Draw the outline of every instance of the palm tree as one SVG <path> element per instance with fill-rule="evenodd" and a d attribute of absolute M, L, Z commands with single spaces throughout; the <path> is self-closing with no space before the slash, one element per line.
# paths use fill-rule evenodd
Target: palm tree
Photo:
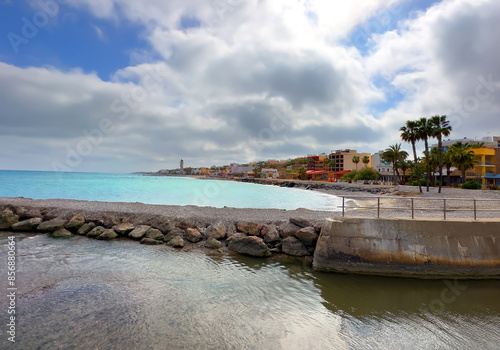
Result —
<path fill-rule="evenodd" d="M 393 169 L 393 175 L 396 174 L 398 180 L 400 180 L 400 177 L 398 169 L 399 168 L 398 163 L 401 159 L 405 159 L 408 155 L 409 154 L 405 151 L 401 150 L 401 144 L 394 144 L 396 145 L 391 145 L 384 151 L 382 156 L 384 160 L 385 161 L 391 163 L 392 163 Z"/>
<path fill-rule="evenodd" d="M 405 126 L 400 128 L 401 133 L 401 137 L 403 141 L 411 143 L 414 157 L 414 162 L 417 179 L 418 184 L 420 193 L 422 193 L 422 189 L 420 181 L 420 176 L 419 171 L 417 166 L 418 162 L 415 144 L 419 139 L 418 134 L 418 122 L 414 121 L 407 121 Z"/>
<path fill-rule="evenodd" d="M 412 168 L 414 163 L 408 160 L 400 159 L 398 162 L 398 167 L 402 170 L 403 174 L 403 184 L 406 183 L 406 172 L 407 170 Z"/>
<path fill-rule="evenodd" d="M 432 129 L 429 121 L 425 118 L 421 118 L 418 122 L 418 139 L 424 141 L 425 148 L 424 152 L 427 166 L 426 168 L 427 172 L 427 192 L 429 192 L 430 173 L 429 154 L 428 138 L 432 135 Z"/>
<path fill-rule="evenodd" d="M 451 184 L 451 176 L 450 171 L 451 173 L 451 168 L 453 165 L 452 156 L 451 158 L 452 153 L 449 149 L 443 153 L 443 164 L 447 171 L 447 186 L 450 186 Z"/>
<path fill-rule="evenodd" d="M 352 162 L 356 164 L 356 170 L 357 172 L 357 167 L 360 160 L 359 156 L 353 156 L 352 161 Z"/>
<path fill-rule="evenodd" d="M 368 156 L 364 156 L 362 160 L 362 161 L 365 165 L 365 167 L 367 167 L 370 161 L 370 157 Z"/>
<path fill-rule="evenodd" d="M 451 151 L 451 158 L 453 163 L 457 168 L 461 168 L 462 174 L 462 183 L 466 183 L 466 170 L 473 168 L 476 163 L 474 156 L 474 152 L 472 149 L 471 145 L 467 143 L 458 142 L 449 147 L 451 148 L 448 150 Z"/>
<path fill-rule="evenodd" d="M 439 169 L 439 186 L 438 193 L 441 193 L 442 183 L 443 156 L 443 152 L 442 139 L 443 136 L 448 137 L 452 129 L 452 128 L 447 119 L 446 115 L 440 116 L 437 115 L 432 117 L 429 121 L 431 125 L 432 131 L 432 136 L 437 138 L 438 142 L 438 147 Z"/>

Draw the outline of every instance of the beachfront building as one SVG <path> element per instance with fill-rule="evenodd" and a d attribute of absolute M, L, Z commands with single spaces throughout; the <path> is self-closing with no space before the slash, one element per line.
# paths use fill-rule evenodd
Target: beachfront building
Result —
<path fill-rule="evenodd" d="M 262 173 L 263 177 L 272 178 L 274 179 L 279 178 L 280 174 L 277 169 L 273 168 L 263 168 L 261 171 L 261 175 Z"/>
<path fill-rule="evenodd" d="M 237 174 L 241 173 L 246 174 L 250 172 L 253 172 L 255 166 L 248 164 L 241 165 L 236 163 L 232 163 L 231 165 L 230 163 L 230 174 Z"/>
<path fill-rule="evenodd" d="M 384 152 L 385 151 L 381 150 L 371 155 L 372 161 L 372 167 L 381 174 L 382 178 L 381 177 L 381 181 L 394 181 L 393 168 L 392 163 L 388 162 L 386 162 L 383 158 L 383 154 Z"/>
<path fill-rule="evenodd" d="M 496 184 L 496 180 L 500 180 L 500 177 L 497 178 L 498 172 L 497 174 L 496 153 L 498 153 L 498 149 L 483 148 L 473 149 L 473 150 L 476 163 L 473 169 L 469 170 L 465 178 L 478 181 L 482 183 L 482 185 L 491 185 Z"/>
<path fill-rule="evenodd" d="M 335 161 L 335 164 L 330 165 L 330 171 L 336 172 L 347 171 L 359 170 L 366 166 L 368 167 L 372 167 L 372 158 L 370 153 L 359 153 L 355 150 L 346 149 L 344 150 L 339 150 L 333 151 L 329 154 L 328 158 Z M 370 162 L 365 165 L 362 161 L 365 156 L 369 156 Z M 356 165 L 352 160 L 354 156 L 359 157 L 359 163 Z"/>
<path fill-rule="evenodd" d="M 479 143 L 483 143 L 483 148 L 493 149 L 500 148 L 500 136 L 489 136 L 479 139 L 474 139 L 465 137 L 461 139 L 446 139 L 442 141 L 443 147 L 445 151 L 449 149 L 450 146 L 458 142 L 467 143 L 471 145 L 477 144 Z M 430 145 L 432 147 L 438 147 L 438 143 Z"/>

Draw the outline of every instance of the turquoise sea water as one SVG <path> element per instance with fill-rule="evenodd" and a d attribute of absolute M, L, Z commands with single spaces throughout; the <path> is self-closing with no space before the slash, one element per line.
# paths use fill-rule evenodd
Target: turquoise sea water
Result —
<path fill-rule="evenodd" d="M 120 202 L 139 202 L 149 204 L 186 205 L 245 208 L 271 208 L 292 210 L 299 208 L 305 208 L 313 210 L 336 210 L 340 202 L 339 197 L 310 191 L 228 181 L 210 180 L 204 180 L 182 177 L 155 177 L 130 174 L 76 173 L 26 171 L 0 171 L 0 197 L 23 197 L 37 199 L 51 199 L 58 198 L 97 201 Z"/>

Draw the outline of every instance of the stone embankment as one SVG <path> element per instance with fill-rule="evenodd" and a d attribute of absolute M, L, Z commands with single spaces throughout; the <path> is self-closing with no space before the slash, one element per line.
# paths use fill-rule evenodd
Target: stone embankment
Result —
<path fill-rule="evenodd" d="M 102 240 L 109 240 L 124 238 L 135 240 L 143 244 L 156 245 L 161 244 L 182 249 L 204 248 L 222 251 L 227 250 L 241 254 L 259 257 L 267 257 L 276 252 L 295 256 L 312 256 L 321 228 L 322 220 L 311 221 L 300 217 L 291 217 L 287 220 L 235 220 L 221 219 L 214 216 L 210 218 L 201 214 L 205 208 L 199 208 L 200 216 L 173 216 L 149 213 L 142 211 L 102 211 L 70 208 L 81 202 L 89 206 L 105 203 L 100 202 L 64 201 L 69 208 L 52 207 L 43 207 L 43 202 L 16 198 L 12 202 L 21 202 L 25 205 L 4 204 L 0 203 L 0 230 L 16 232 L 30 232 L 45 233 L 54 238 L 69 238 L 76 234 Z M 138 203 L 131 207 L 140 207 L 145 206 Z"/>

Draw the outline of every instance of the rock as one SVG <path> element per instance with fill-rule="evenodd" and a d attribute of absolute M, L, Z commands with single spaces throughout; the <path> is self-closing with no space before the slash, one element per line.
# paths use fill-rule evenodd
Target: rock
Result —
<path fill-rule="evenodd" d="M 177 236 L 184 237 L 185 235 L 185 231 L 179 228 L 175 227 L 164 237 L 164 242 L 168 242 L 173 238 Z"/>
<path fill-rule="evenodd" d="M 151 227 L 147 225 L 139 225 L 133 229 L 128 235 L 130 237 L 134 239 L 139 239 L 143 238 L 143 237 Z"/>
<path fill-rule="evenodd" d="M 144 237 L 147 238 L 158 240 L 163 240 L 164 236 L 161 231 L 155 228 L 150 228 L 146 233 Z"/>
<path fill-rule="evenodd" d="M 211 237 L 217 239 L 221 239 L 226 237 L 226 230 L 224 224 L 221 222 L 217 222 L 217 223 L 210 225 L 207 229 L 205 233 L 206 237 Z"/>
<path fill-rule="evenodd" d="M 67 220 L 60 218 L 54 218 L 54 219 L 47 221 L 42 222 L 37 228 L 37 230 L 42 231 L 52 232 L 57 231 L 64 228 L 67 222 Z"/>
<path fill-rule="evenodd" d="M 146 238 L 146 237 L 142 239 L 141 238 L 140 244 L 153 245 L 157 245 L 165 243 L 163 241 L 151 238 Z"/>
<path fill-rule="evenodd" d="M 310 226 L 314 226 L 313 225 L 311 222 L 304 218 L 297 217 L 293 217 L 289 219 L 289 222 L 303 228 Z"/>
<path fill-rule="evenodd" d="M 17 231 L 31 231 L 35 229 L 42 221 L 42 219 L 40 218 L 32 218 L 30 219 L 21 221 L 12 225 L 12 230 Z"/>
<path fill-rule="evenodd" d="M 264 240 L 264 242 L 268 243 L 278 241 L 280 238 L 280 236 L 277 228 L 276 225 L 272 224 L 270 225 L 266 225 L 266 232 L 263 238 Z"/>
<path fill-rule="evenodd" d="M 234 235 L 237 232 L 236 225 L 232 223 L 228 225 L 227 226 L 226 233 L 226 237 L 229 238 Z"/>
<path fill-rule="evenodd" d="M 5 216 L 10 216 L 14 215 L 14 212 L 12 210 L 8 209 L 2 209 L 4 210 L 0 211 L 0 218 L 7 217 Z"/>
<path fill-rule="evenodd" d="M 292 223 L 288 222 L 288 223 L 283 224 L 279 229 L 280 236 L 283 238 L 291 237 L 295 237 L 296 232 L 302 228 Z"/>
<path fill-rule="evenodd" d="M 128 222 L 124 222 L 126 223 L 121 223 L 112 227 L 118 235 L 127 236 L 128 234 L 134 230 L 135 226 L 132 224 Z"/>
<path fill-rule="evenodd" d="M 296 237 L 305 245 L 311 247 L 315 246 L 318 238 L 318 235 L 315 230 L 314 227 L 310 226 L 311 227 L 306 227 L 301 229 L 296 233 Z"/>
<path fill-rule="evenodd" d="M 181 248 L 184 247 L 185 243 L 183 238 L 180 236 L 176 236 L 174 237 L 166 243 L 169 247 L 170 246 L 177 248 Z"/>
<path fill-rule="evenodd" d="M 63 228 L 59 229 L 49 233 L 49 235 L 50 237 L 58 239 L 61 238 L 63 239 L 70 238 L 73 236 L 71 232 Z"/>
<path fill-rule="evenodd" d="M 74 216 L 73 216 L 65 226 L 66 229 L 74 231 L 78 231 L 85 223 L 86 219 L 84 215 L 82 214 L 78 214 Z"/>
<path fill-rule="evenodd" d="M 319 223 L 318 223 L 314 225 L 314 230 L 317 231 L 315 232 L 319 234 L 321 230 L 323 223 L 321 222 Z"/>
<path fill-rule="evenodd" d="M 19 217 L 19 219 L 23 221 L 29 219 L 37 217 L 41 218 L 42 216 L 39 209 L 35 208 L 30 208 L 28 209 L 23 207 L 19 207 L 18 209 L 17 207 L 16 213 Z"/>
<path fill-rule="evenodd" d="M 266 257 L 271 255 L 269 249 L 261 238 L 254 236 L 241 237 L 237 237 L 236 238 L 234 234 L 229 241 L 228 245 L 228 249 L 235 252 L 242 254 L 247 255 L 258 257 Z"/>
<path fill-rule="evenodd" d="M 105 229 L 103 233 L 96 237 L 97 239 L 102 240 L 110 240 L 118 237 L 118 234 L 112 229 Z"/>
<path fill-rule="evenodd" d="M 232 236 L 227 239 L 227 243 L 228 242 L 233 239 L 236 238 L 243 238 L 248 237 L 248 235 L 244 233 L 240 232 L 236 232 L 236 233 L 232 235 Z"/>
<path fill-rule="evenodd" d="M 85 235 L 92 230 L 92 229 L 96 227 L 95 223 L 91 222 L 83 225 L 77 232 L 78 235 Z"/>
<path fill-rule="evenodd" d="M 282 242 L 282 244 L 281 249 L 283 253 L 294 256 L 308 256 L 309 252 L 305 245 L 298 239 L 295 237 L 286 237 Z"/>
<path fill-rule="evenodd" d="M 262 226 L 263 225 L 251 222 L 238 222 L 237 225 L 237 229 L 240 231 L 249 235 L 255 236 L 259 236 Z"/>
<path fill-rule="evenodd" d="M 97 226 L 95 227 L 87 233 L 87 236 L 90 237 L 96 237 L 101 235 L 101 234 L 107 229 L 102 226 Z"/>
<path fill-rule="evenodd" d="M 189 241 L 193 243 L 199 242 L 202 238 L 202 234 L 199 231 L 199 230 L 192 228 L 187 228 L 186 231 L 185 238 Z"/>
<path fill-rule="evenodd" d="M 223 247 L 222 243 L 216 239 L 212 237 L 209 237 L 205 243 L 205 247 L 211 249 L 218 249 Z"/>
<path fill-rule="evenodd" d="M 12 225 L 16 224 L 19 220 L 19 218 L 17 215 L 13 214 L 8 215 L 7 213 L 7 215 L 1 218 L 0 221 L 0 230 L 7 230 L 11 229 Z"/>

